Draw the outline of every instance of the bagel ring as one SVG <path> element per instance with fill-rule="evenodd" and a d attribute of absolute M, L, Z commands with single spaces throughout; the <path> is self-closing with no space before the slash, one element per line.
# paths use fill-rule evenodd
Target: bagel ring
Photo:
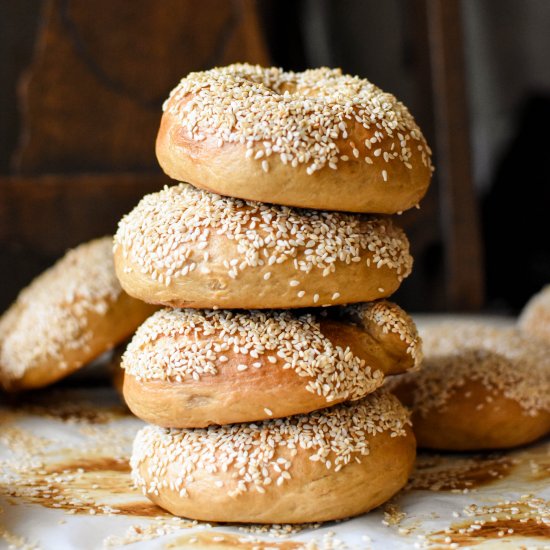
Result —
<path fill-rule="evenodd" d="M 125 371 L 123 392 L 126 403 L 135 415 L 149 423 L 172 428 L 199 428 L 214 424 L 249 422 L 306 413 L 345 401 L 360 399 L 382 385 L 385 376 L 413 369 L 421 359 L 420 342 L 413 321 L 397 306 L 384 301 L 356 306 L 317 311 L 253 311 L 249 312 L 185 310 L 162 310 L 154 314 L 139 328 L 124 355 L 122 365 Z"/>
<path fill-rule="evenodd" d="M 115 264 L 118 277 L 125 291 L 143 301 L 175 307 L 243 309 L 281 309 L 365 302 L 391 295 L 411 272 L 412 260 L 406 235 L 388 219 L 332 212 L 321 212 L 266 205 L 213 195 L 186 184 L 181 184 L 144 197 L 135 209 L 121 220 L 115 238 Z"/>
<path fill-rule="evenodd" d="M 263 202 L 313 209 L 392 214 L 416 206 L 426 192 L 432 174 L 431 151 L 408 109 L 392 95 L 384 92 L 365 79 L 342 74 L 339 69 L 321 68 L 298 73 L 244 64 L 236 64 L 203 72 L 191 73 L 173 90 L 166 102 L 156 144 L 156 155 L 161 166 L 170 177 L 219 194 Z"/>
<path fill-rule="evenodd" d="M 387 387 L 413 410 L 413 427 L 419 446 L 443 450 L 468 451 L 509 448 L 529 443 L 550 433 L 550 358 L 549 347 L 529 339 L 513 328 L 499 328 L 472 322 L 450 322 L 422 330 L 425 358 L 419 371 L 413 374 L 406 374 L 388 380 Z"/>
<path fill-rule="evenodd" d="M 156 308 L 132 298 L 122 291 L 114 271 L 112 249 L 112 237 L 105 237 L 81 245 L 70 251 L 53 266 L 39 276 L 19 294 L 15 302 L 0 318 L 0 386 L 9 391 L 25 390 L 46 386 L 70 374 L 128 337 Z"/>
<path fill-rule="evenodd" d="M 326 521 L 362 514 L 386 501 L 405 485 L 415 458 L 415 442 L 406 410 L 393 395 L 375 393 L 357 402 L 343 404 L 309 414 L 251 424 L 237 424 L 205 429 L 177 430 L 148 426 L 139 431 L 134 442 L 131 464 L 134 483 L 156 504 L 176 515 L 199 520 L 247 523 L 294 523 Z"/>

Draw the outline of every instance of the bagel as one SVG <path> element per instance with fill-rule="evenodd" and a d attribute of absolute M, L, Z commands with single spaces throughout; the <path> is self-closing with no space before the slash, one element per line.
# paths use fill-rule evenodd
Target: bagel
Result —
<path fill-rule="evenodd" d="M 402 375 L 388 381 L 387 387 L 413 410 L 413 427 L 419 446 L 442 450 L 469 451 L 509 448 L 529 443 L 550 433 L 550 348 L 529 339 L 514 328 L 499 328 L 473 322 L 450 322 L 422 331 L 425 356 L 421 369 L 416 373 Z"/>
<path fill-rule="evenodd" d="M 392 95 L 384 92 L 365 79 L 342 74 L 339 69 L 321 68 L 298 73 L 244 64 L 236 64 L 203 72 L 191 73 L 173 90 L 165 103 L 156 145 L 157 158 L 165 173 L 173 178 L 219 194 L 263 202 L 313 209 L 392 214 L 416 206 L 427 191 L 432 174 L 431 151 L 408 109 Z"/>
<path fill-rule="evenodd" d="M 24 390 L 46 386 L 70 374 L 129 336 L 156 308 L 132 298 L 122 291 L 114 271 L 112 251 L 112 237 L 104 237 L 79 246 L 69 252 L 53 266 L 39 276 L 19 294 L 14 304 L 5 312 L 0 320 L 0 386 L 9 391 Z"/>
<path fill-rule="evenodd" d="M 358 400 L 382 385 L 385 376 L 413 369 L 420 360 L 420 343 L 413 321 L 399 308 L 387 301 L 344 308 L 316 311 L 254 311 L 248 312 L 185 310 L 161 310 L 149 318 L 137 331 L 123 357 L 125 401 L 134 414 L 149 423 L 172 428 L 199 428 L 214 424 L 249 422 L 306 413 L 348 400 Z"/>
<path fill-rule="evenodd" d="M 144 197 L 135 209 L 121 220 L 116 234 L 114 251 L 116 271 L 122 286 L 130 295 L 147 302 L 175 307 L 210 308 L 277 309 L 365 302 L 391 295 L 411 272 L 412 260 L 406 235 L 388 219 L 340 213 L 302 210 L 243 201 L 211 194 L 186 184 L 181 184 Z"/>
<path fill-rule="evenodd" d="M 550 345 L 550 284 L 532 297 L 523 309 L 519 318 L 519 327 L 527 335 L 535 337 Z"/>
<path fill-rule="evenodd" d="M 132 474 L 135 484 L 156 504 L 178 516 L 207 521 L 270 523 L 296 523 L 334 520 L 364 513 L 386 501 L 405 485 L 415 458 L 415 439 L 410 429 L 407 411 L 394 396 L 374 394 L 358 402 L 344 404 L 310 414 L 249 424 L 239 424 L 191 430 L 178 430 L 147 426 L 136 435 L 131 460 Z"/>

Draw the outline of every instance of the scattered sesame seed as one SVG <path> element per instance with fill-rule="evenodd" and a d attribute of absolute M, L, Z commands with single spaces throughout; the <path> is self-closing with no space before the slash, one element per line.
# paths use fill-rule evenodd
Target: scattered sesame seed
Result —
<path fill-rule="evenodd" d="M 330 470 L 343 468 L 353 460 L 359 460 L 370 453 L 369 441 L 381 432 L 389 432 L 394 438 L 406 435 L 405 427 L 410 424 L 407 411 L 394 396 L 386 393 L 374 393 L 361 400 L 302 415 L 247 424 L 233 424 L 200 429 L 178 430 L 147 426 L 138 432 L 134 444 L 131 462 L 133 480 L 138 487 L 153 493 L 169 489 L 178 492 L 194 479 L 196 473 L 205 472 L 215 477 L 218 472 L 227 480 L 229 473 L 233 489 L 226 489 L 234 496 L 254 489 L 264 494 L 274 489 L 272 481 L 276 479 L 275 488 L 292 478 L 294 457 L 298 453 L 284 452 L 289 458 L 283 458 L 280 452 L 296 450 L 307 454 L 312 461 L 323 461 Z M 176 479 L 167 477 L 168 465 L 171 471 L 182 472 Z M 141 465 L 147 465 L 147 480 L 141 473 Z"/>
<path fill-rule="evenodd" d="M 308 273 L 313 269 L 320 269 L 326 277 L 340 266 L 363 261 L 378 268 L 384 267 L 393 270 L 400 280 L 408 276 L 412 267 L 412 260 L 408 252 L 408 241 L 403 231 L 393 225 L 390 220 L 353 214 L 298 209 L 252 202 L 211 194 L 186 184 L 181 184 L 144 197 L 135 209 L 121 220 L 115 238 L 115 250 L 121 248 L 124 261 L 154 280 L 166 283 L 166 274 L 174 281 L 197 273 L 196 267 L 207 262 L 211 271 L 224 270 L 231 279 L 236 279 L 242 270 L 291 262 L 297 273 Z M 197 243 L 207 242 L 212 235 L 223 236 L 234 245 L 227 254 L 235 254 L 235 258 L 215 261 L 211 256 L 205 260 L 202 251 L 197 251 Z"/>
<path fill-rule="evenodd" d="M 78 358 L 68 362 L 64 360 L 66 355 L 76 355 L 78 350 L 86 349 L 95 336 L 89 324 L 89 315 L 100 316 L 107 314 L 122 292 L 114 270 L 111 237 L 105 237 L 81 245 L 70 251 L 53 266 L 39 276 L 20 293 L 15 303 L 0 319 L 2 342 L 0 346 L 0 377 L 6 386 L 23 377 L 28 370 L 45 361 L 56 363 L 56 369 L 69 370 L 78 364 Z"/>
<path fill-rule="evenodd" d="M 337 170 L 339 161 L 349 162 L 348 154 L 339 154 L 339 142 L 348 138 L 350 122 L 357 123 L 373 137 L 363 140 L 366 151 L 376 142 L 401 163 L 422 163 L 431 169 L 430 158 L 431 152 L 408 109 L 392 95 L 384 92 L 365 79 L 342 74 L 340 69 L 319 68 L 297 73 L 245 64 L 236 64 L 190 74 L 181 81 L 164 104 L 162 109 L 176 117 L 189 139 L 200 142 L 212 134 L 219 147 L 224 143 L 246 143 L 246 157 L 258 160 L 276 153 L 284 165 L 295 167 L 304 163 L 310 175 L 326 166 Z M 360 143 L 350 142 L 350 149 L 355 159 L 363 152 L 359 150 Z M 378 156 L 382 153 L 379 145 L 374 154 Z M 182 101 L 190 96 L 194 97 L 192 101 Z M 262 169 L 267 170 L 262 159 Z M 306 96 L 301 90 L 309 90 Z"/>
<path fill-rule="evenodd" d="M 388 381 L 389 388 L 396 384 L 414 381 L 413 408 L 423 416 L 445 408 L 451 398 L 455 399 L 455 390 L 468 381 L 476 381 L 482 384 L 492 396 L 501 395 L 516 402 L 527 415 L 535 415 L 542 411 L 550 411 L 550 357 L 547 346 L 525 336 L 516 328 L 503 328 L 475 322 L 457 321 L 426 327 L 422 332 L 426 357 L 419 372 L 414 374 L 405 374 Z M 479 411 L 489 405 L 490 401 L 476 404 Z"/>
<path fill-rule="evenodd" d="M 242 312 L 219 310 L 163 309 L 152 315 L 138 329 L 123 356 L 121 365 L 127 373 L 141 380 L 197 381 L 206 376 L 216 376 L 220 371 L 220 365 L 228 362 L 231 356 L 241 361 L 243 352 L 257 360 L 252 363 L 253 368 L 270 368 L 280 360 L 283 368 L 292 368 L 303 381 L 306 390 L 323 397 L 329 402 L 360 398 L 380 387 L 384 378 L 382 371 L 370 366 L 347 348 L 336 346 L 321 331 L 321 320 L 316 314 L 274 310 Z M 375 308 L 364 305 L 353 307 L 353 318 L 347 318 L 347 308 L 342 310 L 343 322 L 354 323 L 364 314 L 364 319 L 378 311 L 390 311 L 392 306 L 380 301 Z M 244 363 L 239 363 L 236 370 L 245 371 L 250 367 Z"/>

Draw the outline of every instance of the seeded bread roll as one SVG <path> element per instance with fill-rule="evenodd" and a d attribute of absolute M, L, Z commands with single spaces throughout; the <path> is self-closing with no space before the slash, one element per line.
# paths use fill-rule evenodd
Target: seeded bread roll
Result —
<path fill-rule="evenodd" d="M 427 328 L 422 331 L 425 357 L 419 372 L 396 377 L 388 381 L 387 387 L 413 410 L 413 425 L 419 446 L 443 450 L 467 451 L 508 448 L 532 442 L 550 432 L 550 348 L 527 338 L 514 328 L 497 328 L 477 323 L 455 322 Z"/>
<path fill-rule="evenodd" d="M 365 302 L 391 295 L 410 272 L 412 264 L 408 241 L 402 230 L 395 227 L 389 219 L 377 219 L 360 215 L 292 209 L 222 197 L 198 190 L 189 185 L 181 184 L 143 198 L 136 208 L 121 220 L 115 238 L 115 259 L 116 271 L 123 288 L 131 295 L 147 302 L 175 307 L 264 309 L 290 308 Z"/>
<path fill-rule="evenodd" d="M 519 319 L 519 327 L 526 335 L 534 337 L 550 345 L 550 285 L 549 284 L 531 298 L 524 308 Z"/>
<path fill-rule="evenodd" d="M 386 301 L 321 312 L 261 311 L 244 312 L 189 310 L 161 310 L 151 317 L 138 329 L 123 358 L 125 400 L 134 414 L 149 423 L 171 428 L 198 428 L 210 425 L 253 421 L 305 413 L 349 400 L 357 400 L 372 392 L 382 384 L 386 375 L 404 372 L 415 367 L 421 358 L 420 342 L 413 322 L 400 308 Z"/>
<path fill-rule="evenodd" d="M 409 426 L 408 413 L 394 396 L 374 394 L 358 402 L 344 404 L 310 414 L 252 424 L 240 424 L 192 430 L 169 430 L 148 425 L 138 433 L 134 445 L 131 463 L 134 481 L 153 502 L 176 515 L 207 521 L 270 523 L 297 523 L 334 520 L 364 513 L 386 501 L 405 485 L 415 458 L 415 441 Z"/>
<path fill-rule="evenodd" d="M 122 291 L 114 271 L 112 251 L 112 237 L 105 237 L 82 245 L 70 251 L 52 267 L 38 277 L 20 293 L 16 301 L 0 319 L 0 386 L 9 391 L 24 390 L 46 386 L 70 374 L 129 336 L 156 308 L 132 298 Z"/>
<path fill-rule="evenodd" d="M 340 70 L 323 68 L 297 73 L 242 64 L 189 74 L 174 90 L 166 102 L 156 145 L 157 157 L 161 166 L 170 177 L 222 195 L 304 208 L 390 214 L 405 210 L 418 204 L 428 188 L 432 173 L 431 152 L 421 132 L 407 108 L 392 95 L 384 92 L 366 80 L 342 74 Z"/>

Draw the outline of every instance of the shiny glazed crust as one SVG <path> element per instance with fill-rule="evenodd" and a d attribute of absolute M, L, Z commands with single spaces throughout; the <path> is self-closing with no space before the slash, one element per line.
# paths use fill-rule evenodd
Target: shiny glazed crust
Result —
<path fill-rule="evenodd" d="M 391 95 L 383 92 L 367 81 L 326 68 L 298 73 L 285 72 L 279 69 L 254 67 L 249 65 L 234 65 L 187 76 L 171 94 L 166 103 L 156 143 L 157 158 L 165 172 L 173 178 L 219 194 L 251 200 L 305 208 L 391 214 L 414 207 L 426 193 L 431 177 L 430 151 L 419 129 L 407 109 Z"/>
<path fill-rule="evenodd" d="M 205 430 L 167 430 L 149 425 L 137 434 L 131 462 L 134 481 L 152 501 L 176 515 L 206 521 L 274 523 L 294 523 L 326 521 L 362 514 L 386 501 L 404 486 L 411 471 L 415 456 L 415 439 L 408 425 L 407 412 L 393 396 L 373 396 L 356 403 L 338 406 L 304 416 L 268 421 L 253 425 L 243 424 Z"/>
<path fill-rule="evenodd" d="M 486 324 L 464 321 L 443 323 L 437 326 L 426 327 L 422 332 L 424 342 L 425 358 L 418 372 L 395 377 L 387 381 L 386 387 L 395 393 L 413 412 L 413 425 L 419 446 L 444 450 L 470 451 L 488 449 L 503 449 L 529 443 L 550 433 L 550 356 L 548 346 L 532 338 L 516 328 L 496 327 Z"/>
<path fill-rule="evenodd" d="M 112 237 L 106 237 L 82 245 L 70 251 L 52 267 L 38 277 L 25 289 L 21 292 L 16 301 L 0 319 L 0 385 L 7 391 L 25 390 L 46 386 L 70 374 L 128 337 L 156 308 L 132 298 L 122 291 L 114 273 L 112 254 Z"/>
<path fill-rule="evenodd" d="M 385 376 L 413 369 L 421 359 L 421 344 L 413 322 L 400 308 L 386 301 L 347 308 L 333 308 L 337 311 L 324 310 L 321 314 L 280 312 L 215 312 L 164 310 L 149 318 L 137 332 L 123 359 L 125 400 L 134 414 L 149 423 L 171 428 L 194 428 L 283 417 L 312 411 L 350 399 L 358 400 L 382 385 Z"/>
<path fill-rule="evenodd" d="M 264 309 L 292 308 L 365 302 L 391 295 L 410 273 L 412 266 L 408 240 L 403 232 L 388 219 L 331 212 L 300 210 L 243 201 L 218 196 L 181 184 L 143 198 L 136 208 L 121 220 L 115 239 L 115 266 L 121 285 L 130 295 L 147 302 L 175 307 Z"/>

